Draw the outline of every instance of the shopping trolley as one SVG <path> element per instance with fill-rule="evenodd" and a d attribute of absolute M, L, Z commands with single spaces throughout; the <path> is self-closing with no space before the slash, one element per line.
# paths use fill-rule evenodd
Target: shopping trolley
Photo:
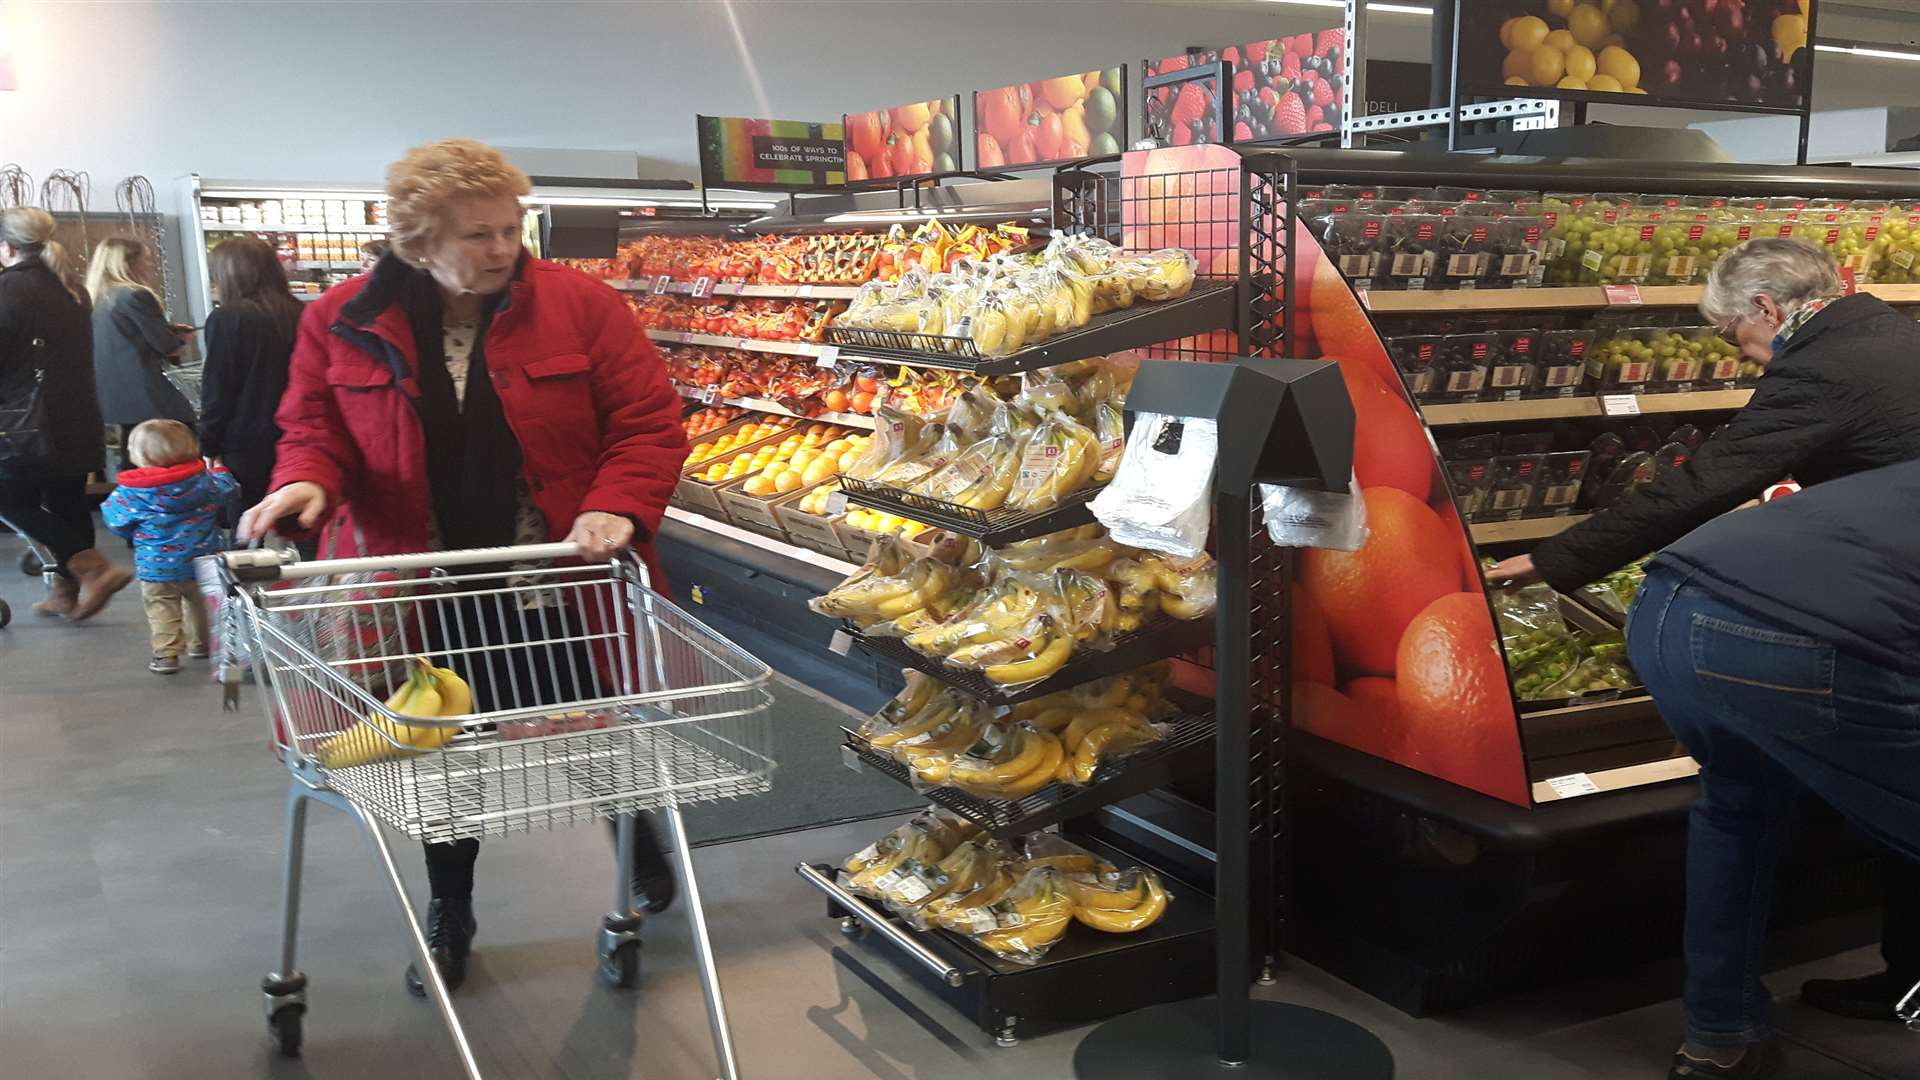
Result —
<path fill-rule="evenodd" d="M 1916 983 L 1906 994 L 1896 1007 L 1896 1013 L 1906 1024 L 1910 1031 L 1920 1032 L 1920 983 Z"/>
<path fill-rule="evenodd" d="M 381 824 L 420 840 L 446 843 L 617 818 L 614 905 L 600 931 L 601 973 L 619 986 L 632 986 L 638 975 L 640 913 L 635 908 L 630 875 L 637 812 L 659 810 L 670 828 L 721 1076 L 739 1076 L 681 810 L 683 804 L 764 794 L 770 784 L 769 669 L 650 589 L 645 567 L 630 555 L 583 566 L 573 544 L 546 545 L 300 563 L 295 553 L 260 549 L 212 555 L 222 591 L 239 609 L 242 646 L 251 650 L 277 752 L 289 770 L 281 961 L 263 983 L 269 1029 L 283 1054 L 299 1054 L 308 980 L 295 966 L 306 807 L 317 801 L 344 811 L 363 827 L 406 919 L 417 968 L 457 1047 L 467 1077 L 478 1080 L 478 1066 L 411 907 Z M 398 715 L 383 702 L 420 660 L 463 671 L 490 709 L 435 721 Z M 347 765 L 327 745 L 350 730 L 367 763 Z M 419 752 L 420 733 L 450 727 L 458 733 L 436 749 Z"/>
<path fill-rule="evenodd" d="M 24 575 L 41 577 L 47 589 L 51 590 L 56 573 L 54 568 L 56 560 L 49 549 L 5 518 L 0 516 L 0 526 L 10 530 L 22 540 L 25 546 L 19 557 L 18 568 Z M 0 629 L 10 624 L 13 613 L 11 607 L 4 599 L 0 599 Z"/>

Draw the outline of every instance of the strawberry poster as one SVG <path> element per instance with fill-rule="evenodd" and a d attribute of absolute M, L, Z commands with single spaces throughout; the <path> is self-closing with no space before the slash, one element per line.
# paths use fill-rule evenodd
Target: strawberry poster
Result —
<path fill-rule="evenodd" d="M 1303 550 L 1293 582 L 1263 582 L 1259 587 L 1292 589 L 1291 684 L 1294 724 L 1302 730 L 1519 806 L 1531 803 L 1508 671 L 1465 523 L 1452 498 L 1431 437 L 1367 313 L 1304 222 L 1295 230 L 1295 336 L 1290 355 L 1336 362 L 1356 413 L 1354 468 L 1366 507 L 1368 538 L 1357 551 Z M 1124 245 L 1130 250 L 1173 244 L 1205 253 L 1199 271 L 1202 275 L 1236 275 L 1239 155 L 1225 146 L 1185 146 L 1127 153 L 1122 174 Z"/>
<path fill-rule="evenodd" d="M 1228 95 L 1232 129 L 1222 134 L 1213 130 L 1216 105 L 1210 84 L 1201 82 L 1159 87 L 1146 92 L 1143 105 L 1146 127 L 1164 145 L 1273 139 L 1339 130 L 1342 94 L 1347 77 L 1347 53 L 1343 29 L 1327 29 L 1143 62 L 1148 77 L 1224 61 L 1232 67 L 1231 85 L 1217 92 Z"/>
<path fill-rule="evenodd" d="M 982 169 L 1050 163 L 1119 154 L 1126 130 L 1124 65 L 974 92 L 976 166 Z"/>

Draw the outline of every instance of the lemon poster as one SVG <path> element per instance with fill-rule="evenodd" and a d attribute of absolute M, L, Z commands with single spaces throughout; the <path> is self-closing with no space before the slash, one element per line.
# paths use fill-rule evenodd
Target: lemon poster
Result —
<path fill-rule="evenodd" d="M 1707 106 L 1734 102 L 1747 109 L 1799 111 L 1808 98 L 1813 50 L 1809 48 L 1815 0 L 1504 0 L 1466 4 L 1461 31 L 1460 74 L 1464 92 L 1513 94 L 1521 90 L 1546 96 L 1605 95 L 1594 100 L 1642 98 L 1646 104 L 1679 103 Z"/>
<path fill-rule="evenodd" d="M 842 123 L 696 116 L 702 182 L 706 187 L 757 190 L 806 190 L 846 182 Z"/>

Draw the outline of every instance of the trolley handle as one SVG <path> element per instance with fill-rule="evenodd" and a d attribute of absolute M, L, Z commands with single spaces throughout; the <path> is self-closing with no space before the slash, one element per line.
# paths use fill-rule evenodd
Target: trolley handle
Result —
<path fill-rule="evenodd" d="M 573 542 L 552 543 L 308 561 L 298 561 L 296 553 L 261 549 L 225 552 L 221 556 L 230 572 L 239 581 L 294 580 L 321 576 L 442 569 L 491 564 L 540 561 L 581 557 L 580 547 Z"/>

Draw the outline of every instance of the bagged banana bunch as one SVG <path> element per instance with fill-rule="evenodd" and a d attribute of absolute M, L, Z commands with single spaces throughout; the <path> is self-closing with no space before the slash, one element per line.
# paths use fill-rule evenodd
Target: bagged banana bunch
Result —
<path fill-rule="evenodd" d="M 1011 865 L 1011 855 L 999 841 L 985 835 L 977 835 L 959 845 L 931 868 L 931 874 L 914 874 L 918 881 L 903 886 L 887 897 L 888 907 L 912 926 L 924 930 L 935 926 L 940 913 L 954 908 L 995 883 L 997 877 L 1004 873 L 1008 884 L 1000 889 L 1000 896 L 1012 885 L 1013 875 L 1005 869 Z M 917 899 L 907 899 L 925 886 L 926 894 Z"/>
<path fill-rule="evenodd" d="M 978 670 L 987 680 L 1011 690 L 1043 680 L 1061 669 L 1073 655 L 1077 628 L 1059 613 L 1057 604 L 1049 604 L 1048 609 L 1000 638 L 961 646 L 946 655 L 946 664 L 965 670 Z"/>
<path fill-rule="evenodd" d="M 1210 615 L 1216 606 L 1218 577 L 1217 566 L 1209 555 L 1203 552 L 1190 558 L 1167 556 L 1149 556 L 1142 560 L 1142 566 L 1151 573 L 1158 591 L 1158 608 L 1181 620 L 1192 620 Z"/>
<path fill-rule="evenodd" d="M 899 541 L 889 534 L 876 539 L 867 564 L 829 592 L 808 602 L 813 611 L 833 617 L 848 619 L 863 627 L 896 619 L 922 609 L 946 595 L 960 578 L 960 570 L 951 561 L 952 552 L 938 548 L 935 555 L 907 561 Z"/>
<path fill-rule="evenodd" d="M 962 448 L 961 433 L 942 422 L 925 425 L 917 443 L 901 457 L 885 467 L 874 477 L 874 481 L 892 487 L 911 489 L 918 483 L 942 468 L 958 456 Z"/>
<path fill-rule="evenodd" d="M 1075 650 L 1104 651 L 1112 647 L 1112 639 L 1118 631 L 1119 613 L 1115 588 L 1096 573 L 1081 570 L 1061 569 L 1055 571 L 1056 586 L 1062 598 L 1066 624 L 1074 627 Z"/>
<path fill-rule="evenodd" d="M 930 809 L 900 826 L 873 844 L 852 856 L 842 866 L 841 883 L 855 894 L 877 899 L 897 880 L 888 877 L 910 860 L 935 864 L 957 846 L 977 833 L 977 826 L 945 810 Z"/>
<path fill-rule="evenodd" d="M 934 925 L 956 933 L 966 934 L 985 924 L 989 908 L 1010 893 L 1027 868 L 1015 854 L 1002 847 L 995 847 L 988 852 L 995 858 L 992 864 L 984 868 L 984 879 L 970 889 L 953 888 L 945 895 L 929 901 L 919 914 Z"/>
<path fill-rule="evenodd" d="M 986 726 L 975 742 L 946 763 L 941 774 L 945 785 L 980 797 L 1010 800 L 1026 798 L 1061 778 L 1061 769 L 1065 762 L 1064 748 L 1059 738 L 1026 724 L 999 722 Z"/>
<path fill-rule="evenodd" d="M 1119 706 L 1088 708 L 1076 715 L 1060 733 L 1059 738 L 1067 757 L 1062 780 L 1079 785 L 1091 783 L 1102 766 L 1121 760 L 1138 750 L 1166 740 L 1170 725 L 1152 722 L 1145 710 L 1136 710 L 1124 704 Z"/>
<path fill-rule="evenodd" d="M 1141 555 L 1138 551 L 1114 542 L 1098 523 L 1067 529 L 1007 545 L 998 551 L 998 558 L 1008 566 L 1022 571 L 1067 570 L 1100 571 L 1118 558 Z"/>
<path fill-rule="evenodd" d="M 1006 960 L 1023 965 L 1036 964 L 1065 933 L 1073 921 L 1074 905 L 1063 873 L 1043 866 L 1028 868 L 1004 896 L 990 905 L 972 909 L 967 935 L 980 947 Z"/>
<path fill-rule="evenodd" d="M 1133 933 L 1152 925 L 1164 915 L 1170 897 L 1158 876 L 1143 868 L 1137 867 L 1125 870 L 1106 869 L 1092 874 L 1067 874 L 1067 888 L 1073 903 L 1074 920 L 1092 929 L 1108 933 Z"/>
<path fill-rule="evenodd" d="M 881 709 L 863 722 L 857 734 L 876 750 L 887 750 L 896 742 L 917 730 L 909 726 L 920 721 L 941 695 L 944 685 L 925 673 L 912 669 L 903 669 L 906 686 Z"/>
<path fill-rule="evenodd" d="M 1065 839 L 1058 832 L 1044 831 L 1028 835 L 1023 842 L 1023 861 L 1027 867 L 1052 869 L 1061 873 L 1092 873 L 1116 869 L 1086 849 Z"/>
<path fill-rule="evenodd" d="M 1163 662 L 1137 672 L 1114 676 L 1032 699 L 1013 705 L 1008 715 L 1011 720 L 1030 723 L 1038 729 L 1059 735 L 1088 710 L 1125 708 L 1144 716 L 1157 707 L 1171 664 Z"/>
<path fill-rule="evenodd" d="M 845 474 L 850 478 L 863 481 L 871 480 L 888 466 L 905 455 L 920 442 L 926 422 L 920 417 L 890 405 L 881 405 L 874 410 L 875 429 L 866 451 Z"/>
<path fill-rule="evenodd" d="M 980 741 L 987 733 L 993 721 L 993 710 L 980 700 L 957 690 L 950 690 L 951 698 L 943 697 L 938 706 L 940 711 L 930 720 L 909 724 L 908 733 L 887 748 L 891 756 L 911 770 L 913 785 L 918 789 L 945 786 L 949 780 L 952 763 Z"/>
<path fill-rule="evenodd" d="M 1126 259 L 1124 263 L 1134 295 L 1138 298 L 1156 302 L 1177 299 L 1189 293 L 1195 281 L 1196 260 L 1188 251 L 1174 248 L 1167 248 Z"/>
<path fill-rule="evenodd" d="M 1007 508 L 1028 512 L 1038 512 L 1055 508 L 1066 496 L 1089 484 L 1100 464 L 1099 446 L 1093 432 L 1059 410 L 1049 410 L 1022 450 L 1020 470 L 1006 504 Z"/>

